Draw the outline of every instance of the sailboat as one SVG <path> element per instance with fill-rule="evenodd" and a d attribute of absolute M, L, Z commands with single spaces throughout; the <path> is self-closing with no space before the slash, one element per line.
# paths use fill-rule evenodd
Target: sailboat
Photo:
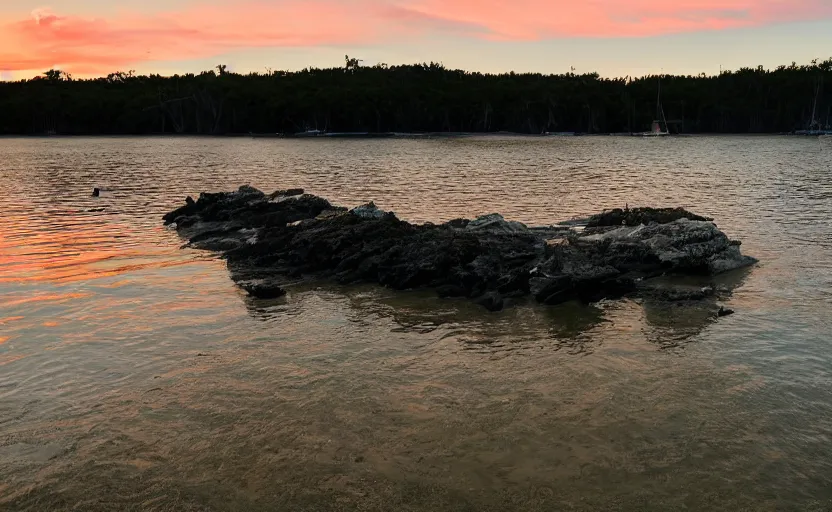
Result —
<path fill-rule="evenodd" d="M 829 111 L 828 113 L 826 126 L 822 126 L 817 117 L 818 100 L 823 82 L 821 78 L 821 82 L 817 85 L 814 100 L 811 120 L 809 123 L 808 129 L 804 130 L 800 130 L 793 132 L 797 135 L 820 136 L 820 137 L 832 135 L 832 130 L 829 125 Z"/>
<path fill-rule="evenodd" d="M 650 131 L 637 134 L 643 137 L 661 137 L 670 135 L 665 115 L 661 101 L 661 76 L 659 79 L 657 100 L 656 117 L 657 119 L 653 121 Z"/>
<path fill-rule="evenodd" d="M 670 133 L 665 129 L 663 131 L 659 120 L 655 120 L 652 125 L 651 131 L 643 133 L 642 136 L 647 137 L 653 137 L 666 136 Z"/>

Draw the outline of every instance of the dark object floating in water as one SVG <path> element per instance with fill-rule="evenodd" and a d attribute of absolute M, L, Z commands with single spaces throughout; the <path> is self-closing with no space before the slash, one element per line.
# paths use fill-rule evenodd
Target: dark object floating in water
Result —
<path fill-rule="evenodd" d="M 100 189 L 98 188 L 94 188 L 92 194 L 93 197 L 99 197 L 100 195 Z"/>
<path fill-rule="evenodd" d="M 645 283 L 661 275 L 713 275 L 754 264 L 756 260 L 740 253 L 740 242 L 732 241 L 709 220 L 681 209 L 638 208 L 605 212 L 591 217 L 584 231 L 562 226 L 529 227 L 493 213 L 473 220 L 460 219 L 441 224 L 412 225 L 370 203 L 351 210 L 331 205 L 326 199 L 292 189 L 268 195 L 247 185 L 235 192 L 206 193 L 164 216 L 193 247 L 220 252 L 225 256 L 233 280 L 255 297 L 271 298 L 285 294 L 281 284 L 301 278 L 330 278 L 341 283 L 373 282 L 396 289 L 431 287 L 444 297 L 466 297 L 494 312 L 503 308 L 505 298 L 531 296 L 543 304 L 557 304 L 575 299 L 588 302 L 628 295 L 657 294 Z M 707 289 L 673 292 L 671 299 L 702 299 L 713 294 Z"/>
<path fill-rule="evenodd" d="M 263 279 L 258 280 L 248 281 L 239 281 L 238 285 L 246 291 L 251 296 L 260 299 L 272 299 L 284 296 L 287 292 L 277 283 L 273 280 Z"/>
<path fill-rule="evenodd" d="M 736 312 L 734 310 L 725 308 L 726 307 L 721 306 L 717 314 L 718 317 L 723 317 L 731 315 L 732 315 Z"/>

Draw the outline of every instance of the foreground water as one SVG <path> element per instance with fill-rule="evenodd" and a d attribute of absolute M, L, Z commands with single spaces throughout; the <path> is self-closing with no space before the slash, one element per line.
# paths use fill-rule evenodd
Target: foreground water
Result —
<path fill-rule="evenodd" d="M 0 139 L 0 510 L 832 510 L 832 328 L 828 323 L 832 291 L 832 148 L 809 138 L 696 137 L 659 140 L 620 138 L 474 138 L 441 140 L 275 140 L 172 138 Z M 398 293 L 374 287 L 343 288 L 327 285 L 292 290 L 287 299 L 253 302 L 232 285 L 223 263 L 207 253 L 181 249 L 176 232 L 161 227 L 160 216 L 194 193 L 232 189 L 245 182 L 266 190 L 299 186 L 348 206 L 370 199 L 410 221 L 437 221 L 498 211 L 512 219 L 541 224 L 625 205 L 680 205 L 710 216 L 762 263 L 753 269 L 724 277 L 739 287 L 728 303 L 738 314 L 718 321 L 697 310 L 623 300 L 594 306 L 518 307 L 493 315 L 463 301 L 438 300 L 429 292 Z M 88 195 L 95 185 L 106 190 L 98 200 Z"/>

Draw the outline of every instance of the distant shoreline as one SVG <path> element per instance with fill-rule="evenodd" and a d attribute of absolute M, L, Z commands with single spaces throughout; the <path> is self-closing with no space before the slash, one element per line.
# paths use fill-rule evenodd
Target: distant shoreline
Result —
<path fill-rule="evenodd" d="M 253 133 L 261 137 L 279 134 L 316 136 L 321 132 L 336 132 L 342 137 L 384 137 L 393 134 L 431 134 L 436 137 L 482 134 L 538 134 L 550 133 L 607 134 L 648 132 L 661 136 L 669 134 L 776 134 L 832 130 L 832 88 L 822 84 L 832 84 L 832 59 L 805 65 L 782 65 L 773 70 L 751 67 L 716 75 L 603 78 L 595 73 L 549 75 L 529 73 L 486 74 L 447 68 L 437 63 L 365 67 L 348 58 L 345 67 L 245 75 L 229 72 L 225 66 L 200 73 L 167 77 L 117 72 L 102 78 L 77 80 L 57 69 L 33 80 L 0 83 L 0 134 L 15 134 L 187 134 L 241 136 Z"/>
<path fill-rule="evenodd" d="M 258 134 L 236 133 L 223 134 L 171 133 L 147 133 L 125 134 L 92 133 L 86 134 L 0 134 L 0 139 L 22 138 L 37 139 L 90 138 L 238 138 L 265 139 L 302 140 L 373 140 L 396 139 L 440 139 L 474 137 L 504 137 L 542 139 L 556 139 L 613 137 L 618 138 L 643 138 L 637 133 L 603 133 L 547 134 L 536 134 L 504 132 L 432 132 L 430 133 L 399 133 L 392 135 L 379 135 L 345 134 L 313 136 L 302 136 L 278 134 Z M 819 136 L 781 132 L 757 133 L 734 133 L 714 132 L 712 133 L 685 133 L 668 135 L 664 138 L 717 137 L 775 137 L 782 136 L 811 139 Z"/>

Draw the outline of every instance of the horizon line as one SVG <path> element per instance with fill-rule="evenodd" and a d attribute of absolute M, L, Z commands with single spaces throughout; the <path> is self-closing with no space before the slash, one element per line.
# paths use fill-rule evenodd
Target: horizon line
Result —
<path fill-rule="evenodd" d="M 832 71 L 832 56 L 825 59 L 815 58 L 804 64 L 793 61 L 788 64 L 781 64 L 774 67 L 767 67 L 763 65 L 745 66 L 735 69 L 721 68 L 718 74 L 703 72 L 692 74 L 652 73 L 640 75 L 608 76 L 595 71 L 576 73 L 573 67 L 569 71 L 558 73 L 546 73 L 533 71 L 511 70 L 499 72 L 481 71 L 470 69 L 446 67 L 442 61 L 428 61 L 395 64 L 381 63 L 357 67 L 361 69 L 389 69 L 394 68 L 437 65 L 448 71 L 459 71 L 470 74 L 479 74 L 485 76 L 520 75 L 537 75 L 549 77 L 583 77 L 594 76 L 602 80 L 617 80 L 628 79 L 632 81 L 648 78 L 661 77 L 715 78 L 727 74 L 732 74 L 745 70 L 772 72 L 784 69 L 819 68 L 826 63 L 830 69 L 820 71 Z M 109 78 L 121 74 L 126 78 L 156 77 L 169 78 L 196 76 L 207 74 L 217 75 L 217 69 L 224 64 L 219 64 L 211 68 L 195 72 L 167 74 L 151 73 L 138 73 L 133 69 L 113 71 L 105 75 L 77 74 L 67 73 L 58 66 L 28 78 L 6 79 L 2 76 L 13 71 L 0 69 L 0 83 L 16 83 L 27 82 L 45 78 L 48 72 L 56 70 L 71 81 L 92 81 Z M 316 67 L 312 66 L 294 69 L 274 69 L 264 65 L 265 72 L 256 70 L 240 71 L 224 70 L 221 74 L 268 77 L 283 73 L 292 74 L 314 71 L 348 70 L 345 66 Z"/>

